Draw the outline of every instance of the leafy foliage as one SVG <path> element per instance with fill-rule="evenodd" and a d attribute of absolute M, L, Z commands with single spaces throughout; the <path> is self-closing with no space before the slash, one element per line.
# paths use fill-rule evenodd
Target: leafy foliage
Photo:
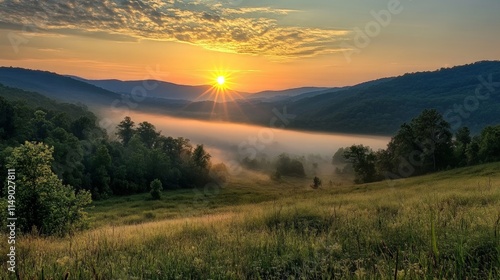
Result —
<path fill-rule="evenodd" d="M 117 130 L 116 135 L 120 138 L 122 142 L 125 146 L 129 143 L 131 139 L 134 134 L 134 128 L 135 124 L 131 119 L 130 117 L 126 116 L 123 121 L 121 121 L 117 127 Z"/>
<path fill-rule="evenodd" d="M 51 161 L 51 168 L 64 184 L 72 185 L 76 190 L 89 190 L 94 199 L 104 199 L 110 196 L 149 192 L 149 183 L 157 178 L 167 188 L 190 188 L 204 185 L 211 181 L 210 171 L 211 167 L 210 154 L 206 152 L 203 145 L 192 146 L 188 139 L 162 136 L 151 123 L 143 122 L 136 126 L 130 117 L 126 117 L 118 124 L 116 133 L 120 142 L 110 141 L 105 131 L 97 126 L 95 116 L 84 108 L 73 105 L 56 103 L 36 94 L 0 86 L 0 95 L 8 96 L 9 100 L 0 97 L 0 122 L 3 126 L 0 130 L 0 145 L 1 151 L 0 164 L 4 165 L 7 157 L 12 153 L 12 149 L 27 141 L 43 142 L 53 148 L 53 161 Z M 29 103 L 20 102 L 13 98 L 16 94 L 27 95 L 40 100 L 39 106 Z M 222 168 L 218 167 L 219 176 L 225 176 Z M 4 182 L 0 182 L 0 189 L 3 189 Z"/>
<path fill-rule="evenodd" d="M 42 143 L 34 144 L 26 141 L 23 145 L 14 149 L 7 161 L 7 168 L 16 169 L 16 212 L 18 219 L 18 226 L 21 231 L 26 233 L 35 230 L 44 235 L 51 235 L 56 234 L 63 235 L 68 233 L 75 229 L 85 226 L 85 220 L 86 214 L 82 209 L 91 202 L 90 192 L 84 191 L 76 192 L 71 186 L 63 184 L 61 180 L 52 172 L 51 168 L 53 149 Z"/>
<path fill-rule="evenodd" d="M 161 181 L 157 179 L 154 179 L 150 184 L 150 193 L 153 199 L 158 200 L 162 199 L 161 198 L 161 192 L 163 189 Z"/>
<path fill-rule="evenodd" d="M 281 154 L 278 158 L 276 165 L 276 167 L 277 173 L 278 171 L 280 175 L 290 176 L 303 177 L 305 176 L 305 172 L 303 164 L 297 159 L 291 159 L 289 155 L 285 154 Z"/>
<path fill-rule="evenodd" d="M 393 179 L 404 178 L 463 166 L 489 162 L 500 161 L 500 125 L 487 127 L 477 136 L 471 137 L 469 128 L 465 127 L 460 128 L 453 139 L 449 123 L 444 120 L 437 110 L 427 109 L 409 123 L 404 123 L 385 149 L 374 152 L 368 147 L 361 145 L 339 149 L 333 158 L 333 162 L 339 162 L 338 155 L 342 151 L 344 156 L 351 164 L 354 170 L 356 183 L 365 183 L 384 179 Z"/>
<path fill-rule="evenodd" d="M 500 101 L 500 95 L 490 92 L 492 85 L 500 80 L 500 61 L 484 61 L 467 65 L 433 71 L 410 73 L 397 77 L 383 79 L 353 86 L 343 90 L 330 92 L 292 102 L 286 104 L 288 111 L 298 116 L 288 127 L 305 129 L 365 134 L 394 135 L 402 123 L 408 122 L 416 115 L 428 108 L 436 108 L 452 126 L 454 130 L 467 125 L 474 134 L 479 133 L 485 126 L 498 124 L 498 105 Z M 480 109 L 468 111 L 465 108 L 464 101 L 476 97 L 476 89 L 480 89 L 480 94 L 488 97 L 488 99 L 477 99 Z M 485 81 L 489 82 L 488 89 L 483 86 Z M 492 88 L 498 93 L 499 87 Z M 279 109 L 284 105 L 276 104 Z"/>
<path fill-rule="evenodd" d="M 314 189 L 318 189 L 322 184 L 322 183 L 321 179 L 316 176 L 313 179 L 313 184 L 310 186 Z"/>
<path fill-rule="evenodd" d="M 376 157 L 374 152 L 368 147 L 361 145 L 354 145 L 344 151 L 344 156 L 352 165 L 356 175 L 355 183 L 365 183 L 372 182 L 376 180 L 376 176 L 375 163 Z"/>

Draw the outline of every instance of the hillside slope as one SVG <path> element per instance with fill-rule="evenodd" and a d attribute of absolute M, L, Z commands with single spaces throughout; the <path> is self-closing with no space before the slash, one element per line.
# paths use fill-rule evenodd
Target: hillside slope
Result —
<path fill-rule="evenodd" d="M 441 112 L 454 130 L 463 125 L 468 126 L 473 133 L 477 133 L 486 126 L 500 123 L 498 108 L 500 104 L 500 88 L 497 83 L 500 79 L 500 61 L 485 61 L 472 64 L 426 72 L 410 73 L 397 77 L 384 78 L 359 84 L 351 87 L 318 90 L 314 88 L 291 89 L 275 92 L 269 91 L 254 95 L 259 98 L 250 98 L 221 103 L 201 99 L 194 101 L 184 100 L 185 97 L 196 98 L 196 91 L 204 90 L 208 86 L 188 87 L 192 92 L 183 96 L 184 86 L 161 82 L 157 93 L 149 95 L 135 106 L 127 108 L 144 112 L 207 120 L 216 120 L 257 124 L 267 126 L 276 118 L 281 119 L 285 113 L 296 117 L 286 122 L 286 128 L 293 129 L 361 134 L 392 135 L 396 132 L 402 123 L 409 121 L 425 109 L 434 108 Z M 46 96 L 63 102 L 82 103 L 91 107 L 111 108 L 114 101 L 118 100 L 118 107 L 127 107 L 127 99 L 134 86 L 140 86 L 144 81 L 126 82 L 111 80 L 98 82 L 88 81 L 124 94 L 115 93 L 77 79 L 46 72 L 14 68 L 0 67 L 0 83 L 30 91 L 40 92 Z M 162 86 L 182 87 L 179 92 L 162 90 Z"/>
<path fill-rule="evenodd" d="M 110 80 L 88 80 L 76 77 L 77 79 L 112 92 L 127 94 L 131 94 L 136 87 L 143 88 L 147 86 L 148 92 L 147 90 L 148 97 L 169 99 L 176 100 L 208 100 L 210 95 L 203 95 L 203 93 L 209 91 L 211 87 L 206 85 L 196 86 L 179 85 L 172 83 L 154 80 L 140 80 L 132 81 Z"/>
<path fill-rule="evenodd" d="M 77 275 L 81 278 L 123 279 L 136 278 L 159 279 L 287 279 L 291 278 L 326 279 L 331 275 L 341 279 L 393 279 L 395 271 L 399 279 L 500 279 L 500 246 L 498 241 L 500 188 L 499 163 L 465 168 L 399 181 L 391 188 L 386 182 L 350 187 L 325 187 L 314 191 L 307 186 L 309 182 L 289 181 L 279 184 L 264 178 L 234 178 L 223 188 L 201 194 L 181 190 L 166 192 L 164 199 L 152 201 L 147 194 L 127 197 L 119 197 L 95 203 L 90 216 L 96 228 L 61 239 L 26 236 L 19 237 L 18 249 L 28 253 L 21 259 L 22 274 L 26 279 L 51 278 L 63 278 L 68 275 Z M 0 277 L 7 278 L 8 270 L 1 270 Z"/>
<path fill-rule="evenodd" d="M 423 109 L 434 108 L 441 112 L 452 125 L 456 127 L 460 124 L 467 125 L 474 132 L 479 132 L 483 126 L 500 123 L 500 116 L 498 109 L 500 102 L 500 88 L 497 84 L 500 80 L 500 61 L 486 61 L 467 65 L 427 72 L 411 73 L 390 79 L 382 80 L 378 83 L 360 87 L 354 87 L 344 90 L 320 95 L 289 103 L 289 111 L 297 115 L 292 127 L 305 129 L 372 134 L 393 134 L 403 122 L 407 122 L 420 113 Z M 497 85 L 484 85 L 486 81 L 493 81 Z M 476 91 L 479 87 L 481 96 L 476 98 Z M 463 107 L 465 111 L 460 112 L 457 106 Z"/>
<path fill-rule="evenodd" d="M 89 105 L 109 106 L 115 100 L 120 98 L 120 95 L 72 78 L 50 72 L 8 67 L 0 67 L 0 83 L 6 86 L 17 88 L 28 91 L 37 92 L 45 96 L 62 102 L 81 103 Z"/>
<path fill-rule="evenodd" d="M 187 85 L 181 85 L 173 83 L 155 80 L 146 80 L 124 81 L 115 79 L 101 80 L 91 80 L 73 76 L 72 78 L 79 80 L 116 93 L 130 94 L 136 87 L 144 87 L 148 88 L 148 97 L 155 98 L 160 98 L 172 100 L 184 100 L 196 102 L 213 101 L 216 96 L 209 92 L 215 92 L 214 86 L 206 85 L 193 86 Z M 328 88 L 310 87 L 302 87 L 282 90 L 270 91 L 263 91 L 255 93 L 235 92 L 232 97 L 236 99 L 242 98 L 259 99 L 265 101 L 276 101 L 283 100 L 304 94 L 310 94 L 322 91 L 328 90 Z"/>
<path fill-rule="evenodd" d="M 33 92 L 26 91 L 19 89 L 5 86 L 0 83 L 0 97 L 5 99 L 9 101 L 18 102 L 26 105 L 33 108 L 38 108 L 51 111 L 64 113 L 71 119 L 69 120 L 74 120 L 82 116 L 86 116 L 91 119 L 95 118 L 93 114 L 88 111 L 84 106 L 67 103 L 59 103 L 54 100 L 37 93 Z"/>

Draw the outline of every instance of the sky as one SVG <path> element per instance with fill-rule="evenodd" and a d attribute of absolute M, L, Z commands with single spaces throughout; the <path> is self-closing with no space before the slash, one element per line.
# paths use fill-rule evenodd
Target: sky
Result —
<path fill-rule="evenodd" d="M 409 72 L 433 70 L 485 60 L 500 60 L 498 28 L 500 28 L 500 1 L 496 0 L 281 0 L 106 0 L 99 1 L 83 0 L 34 1 L 30 0 L 0 0 L 0 65 L 44 70 L 79 76 L 90 79 L 118 79 L 127 80 L 154 79 L 189 85 L 212 84 L 218 75 L 226 75 L 229 85 L 235 90 L 251 92 L 309 86 L 329 87 L 350 85 L 383 77 L 399 75 Z"/>

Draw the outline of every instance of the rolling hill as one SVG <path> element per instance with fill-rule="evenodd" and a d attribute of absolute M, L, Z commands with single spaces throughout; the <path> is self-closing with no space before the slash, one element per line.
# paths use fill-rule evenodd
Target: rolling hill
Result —
<path fill-rule="evenodd" d="M 363 134 L 390 135 L 395 133 L 402 123 L 409 121 L 424 109 L 434 108 L 441 112 L 451 124 L 454 130 L 463 125 L 468 126 L 474 134 L 486 126 L 500 123 L 500 115 L 498 111 L 500 103 L 500 92 L 498 82 L 500 78 L 500 61 L 483 61 L 476 63 L 433 71 L 413 73 L 371 81 L 348 87 L 328 89 L 309 87 L 279 91 L 265 91 L 230 102 L 220 103 L 198 97 L 201 91 L 206 91 L 210 86 L 186 86 L 156 81 L 158 86 L 151 91 L 155 95 L 150 95 L 132 110 L 190 118 L 260 124 L 268 127 L 271 120 L 284 111 L 296 116 L 286 127 L 293 129 Z M 109 108 L 117 99 L 121 102 L 130 95 L 134 87 L 143 86 L 145 81 L 93 80 L 85 80 L 81 78 L 62 76 L 54 73 L 15 68 L 0 67 L 0 83 L 25 90 L 38 92 L 48 97 L 65 102 L 82 103 L 90 107 Z"/>
<path fill-rule="evenodd" d="M 134 88 L 140 87 L 147 88 L 148 97 L 155 98 L 161 98 L 171 100 L 202 101 L 214 101 L 214 97 L 209 94 L 214 88 L 209 85 L 197 85 L 199 86 L 183 85 L 155 80 L 146 80 L 124 81 L 115 79 L 101 80 L 90 80 L 75 76 L 68 76 L 70 77 L 112 92 L 124 94 L 131 94 Z M 306 87 L 288 89 L 273 91 L 263 91 L 255 93 L 236 92 L 235 99 L 244 98 L 271 102 L 285 100 L 292 97 L 301 96 L 305 94 L 312 96 L 329 90 L 332 91 L 337 90 L 334 88 Z"/>
<path fill-rule="evenodd" d="M 18 102 L 33 108 L 41 109 L 51 111 L 64 113 L 68 116 L 70 120 L 74 120 L 82 116 L 86 116 L 91 119 L 94 118 L 93 114 L 88 111 L 85 107 L 77 105 L 70 103 L 61 103 L 42 95 L 38 93 L 23 90 L 16 88 L 8 87 L 0 84 L 0 97 L 13 102 Z"/>
<path fill-rule="evenodd" d="M 247 98 L 252 99 L 258 99 L 262 101 L 270 102 L 274 102 L 278 101 L 287 100 L 294 98 L 298 99 L 303 98 L 310 96 L 314 96 L 329 91 L 335 91 L 341 88 L 332 88 L 310 87 L 300 87 L 302 88 L 286 89 L 287 90 L 273 91 L 271 90 L 258 92 L 247 96 Z"/>
<path fill-rule="evenodd" d="M 153 80 L 120 81 L 115 79 L 105 80 L 89 80 L 73 76 L 73 78 L 87 83 L 106 90 L 123 94 L 131 94 L 135 88 L 147 88 L 148 97 L 176 100 L 187 100 L 192 101 L 197 100 L 201 101 L 210 100 L 210 95 L 203 95 L 203 93 L 208 92 L 212 86 L 204 85 L 196 86 L 180 85 L 163 81 Z"/>
<path fill-rule="evenodd" d="M 47 97 L 63 102 L 78 103 L 82 103 L 86 105 L 101 106 L 106 106 L 115 100 L 120 98 L 119 94 L 105 90 L 96 86 L 51 72 L 9 67 L 0 67 L 0 84 L 10 87 L 17 88 L 27 91 L 37 92 Z"/>
<path fill-rule="evenodd" d="M 477 133 L 485 126 L 500 123 L 499 104 L 500 106 L 500 61 L 484 61 L 466 65 L 426 72 L 410 73 L 397 77 L 375 81 L 371 83 L 362 84 L 344 90 L 326 93 L 297 101 L 287 103 L 288 111 L 298 116 L 290 127 L 304 129 L 358 133 L 390 135 L 396 131 L 402 123 L 407 122 L 420 113 L 423 109 L 434 108 L 441 112 L 454 129 L 464 125 L 468 126 L 472 131 Z M 494 85 L 485 85 L 486 81 L 492 81 Z M 475 93 L 479 88 L 479 96 Z"/>

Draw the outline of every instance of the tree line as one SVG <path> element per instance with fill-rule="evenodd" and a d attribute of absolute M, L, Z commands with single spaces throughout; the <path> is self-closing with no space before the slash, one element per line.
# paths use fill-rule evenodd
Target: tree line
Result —
<path fill-rule="evenodd" d="M 117 140 L 110 139 L 105 131 L 96 124 L 97 117 L 80 106 L 69 115 L 64 112 L 66 104 L 57 104 L 51 109 L 29 106 L 25 102 L 9 101 L 0 96 L 0 166 L 14 168 L 18 171 L 18 217 L 25 217 L 20 220 L 20 228 L 24 233 L 35 229 L 44 234 L 53 234 L 60 231 L 66 232 L 82 221 L 84 216 L 82 207 L 89 204 L 92 199 L 104 199 L 112 195 L 123 195 L 150 192 L 154 198 L 158 198 L 160 189 L 192 188 L 205 185 L 210 182 L 213 175 L 209 172 L 216 172 L 219 177 L 228 174 L 224 164 L 212 165 L 210 155 L 202 145 L 193 146 L 188 139 L 163 136 L 150 122 L 135 123 L 130 117 L 126 117 L 116 127 Z M 0 180 L 1 202 L 3 208 L 7 202 L 6 181 Z M 68 207 L 58 207 L 58 202 Z"/>
<path fill-rule="evenodd" d="M 158 178 L 166 189 L 179 188 L 190 188 L 206 184 L 209 180 L 209 172 L 211 165 L 211 158 L 202 145 L 193 146 L 188 139 L 180 137 L 176 138 L 164 136 L 150 122 L 142 122 L 136 125 L 129 116 L 117 125 L 117 140 L 111 140 L 105 131 L 96 124 L 96 116 L 87 113 L 83 116 L 71 119 L 64 113 L 37 108 L 29 108 L 16 103 L 13 104 L 0 97 L 0 123 L 2 128 L 0 132 L 1 162 L 3 166 L 15 147 L 26 141 L 44 143 L 54 148 L 52 169 L 64 183 L 74 186 L 76 190 L 87 190 L 91 192 L 93 199 L 101 199 L 113 195 L 123 195 L 147 192 L 151 181 Z"/>
<path fill-rule="evenodd" d="M 490 126 L 483 129 L 479 135 L 472 136 L 468 127 L 462 127 L 453 134 L 450 128 L 450 124 L 444 120 L 442 115 L 436 109 L 426 109 L 408 123 L 403 123 L 397 133 L 391 139 L 386 149 L 374 151 L 369 146 L 357 145 L 340 149 L 333 157 L 333 162 L 339 162 L 339 158 L 343 157 L 349 164 L 345 167 L 354 171 L 356 183 L 365 183 L 389 179 L 397 179 L 420 175 L 438 171 L 490 162 L 500 161 L 500 125 Z"/>

